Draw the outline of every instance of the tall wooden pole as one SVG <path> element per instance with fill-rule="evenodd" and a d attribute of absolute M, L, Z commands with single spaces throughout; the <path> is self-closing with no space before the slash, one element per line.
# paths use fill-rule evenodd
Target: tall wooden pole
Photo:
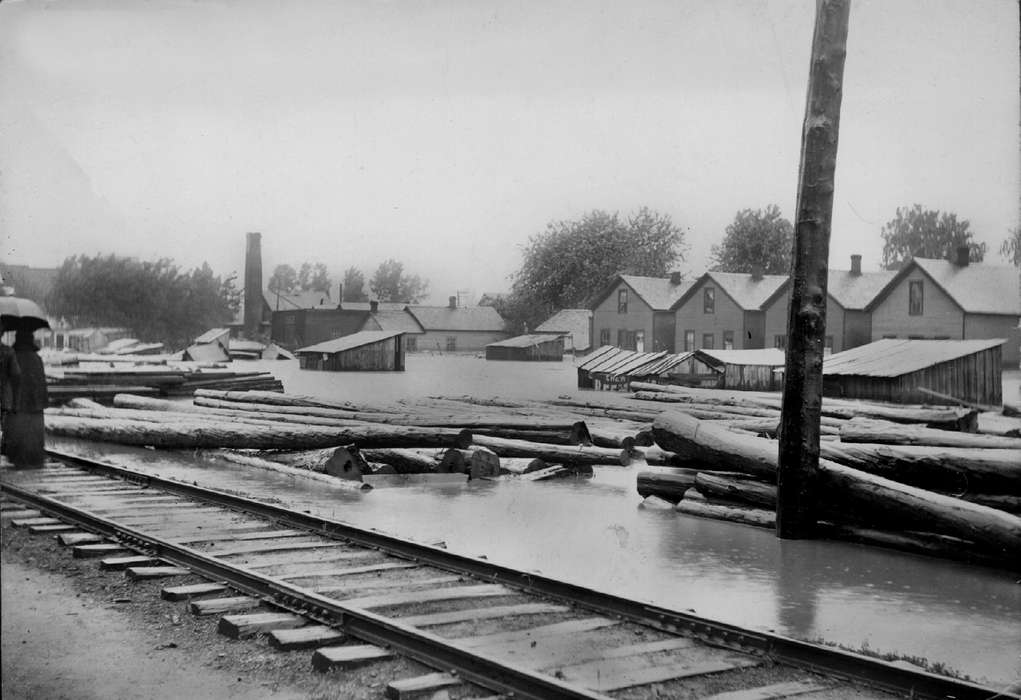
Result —
<path fill-rule="evenodd" d="M 823 354 L 825 330 L 828 260 L 840 111 L 850 0 L 817 0 L 800 163 L 787 337 L 788 337 L 780 434 L 777 515 L 777 535 L 782 538 L 804 538 L 813 536 L 816 523 L 816 477 L 818 468 Z"/>

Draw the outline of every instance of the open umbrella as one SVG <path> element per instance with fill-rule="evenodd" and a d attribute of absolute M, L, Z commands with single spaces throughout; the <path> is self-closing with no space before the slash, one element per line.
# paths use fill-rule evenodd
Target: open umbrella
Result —
<path fill-rule="evenodd" d="M 13 296 L 0 296 L 0 321 L 4 330 L 12 330 L 19 328 L 30 330 L 41 328 L 50 328 L 44 313 L 37 303 L 29 299 Z"/>

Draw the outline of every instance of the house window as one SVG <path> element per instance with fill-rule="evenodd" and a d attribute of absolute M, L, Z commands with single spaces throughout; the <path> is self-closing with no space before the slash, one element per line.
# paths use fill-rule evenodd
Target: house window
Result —
<path fill-rule="evenodd" d="M 729 350 L 734 349 L 734 331 L 728 330 L 723 332 L 723 349 Z"/>
<path fill-rule="evenodd" d="M 636 350 L 637 344 L 637 338 L 638 332 L 619 329 L 618 331 L 617 346 L 623 349 L 632 350 Z"/>
<path fill-rule="evenodd" d="M 684 351 L 691 351 L 695 350 L 695 330 L 686 330 L 684 333 Z"/>
<path fill-rule="evenodd" d="M 625 288 L 621 288 L 623 289 L 618 290 L 618 314 L 626 314 L 628 311 L 628 290 Z"/>
<path fill-rule="evenodd" d="M 410 336 L 405 336 L 405 351 L 417 351 L 417 338 Z"/>
<path fill-rule="evenodd" d="M 787 346 L 787 336 L 784 334 L 779 334 L 774 336 L 774 348 L 785 350 Z"/>
<path fill-rule="evenodd" d="M 703 296 L 704 314 L 715 314 L 715 288 L 708 287 L 703 290 Z"/>
<path fill-rule="evenodd" d="M 923 280 L 913 280 L 909 282 L 909 315 L 915 316 L 919 315 L 923 315 L 923 298 L 924 294 L 923 285 Z"/>
<path fill-rule="evenodd" d="M 446 336 L 446 351 L 451 352 L 456 351 L 456 336 Z"/>
<path fill-rule="evenodd" d="M 611 342 L 611 332 L 609 328 L 605 328 L 600 330 L 600 345 L 609 345 Z"/>
<path fill-rule="evenodd" d="M 714 334 L 710 333 L 702 335 L 702 347 L 705 349 L 714 349 Z"/>

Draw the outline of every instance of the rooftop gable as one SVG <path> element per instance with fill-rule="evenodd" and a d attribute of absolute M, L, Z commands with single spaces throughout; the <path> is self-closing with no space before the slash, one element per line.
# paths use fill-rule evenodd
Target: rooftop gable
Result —
<path fill-rule="evenodd" d="M 827 279 L 827 294 L 841 307 L 846 310 L 860 311 L 865 309 L 887 285 L 896 273 L 892 271 L 853 273 L 848 270 L 830 270 Z M 791 279 L 787 278 L 763 304 L 763 308 L 769 307 L 788 291 Z"/>
<path fill-rule="evenodd" d="M 588 309 L 594 309 L 606 299 L 620 283 L 624 283 L 654 311 L 666 311 L 670 310 L 675 301 L 690 288 L 691 283 L 685 282 L 675 285 L 669 277 L 654 277 L 618 274 L 602 289 L 589 305 Z"/>
<path fill-rule="evenodd" d="M 673 311 L 678 309 L 694 296 L 699 288 L 710 282 L 720 289 L 740 308 L 746 311 L 760 310 L 788 280 L 788 275 L 753 275 L 749 273 L 731 273 L 710 271 L 703 274 L 672 306 Z"/>
<path fill-rule="evenodd" d="M 505 331 L 505 321 L 493 307 L 465 307 L 451 308 L 447 306 L 431 306 L 413 305 L 407 307 L 408 311 L 425 331 L 458 331 L 501 332 Z"/>
<path fill-rule="evenodd" d="M 890 280 L 868 306 L 866 310 L 873 310 L 906 277 L 914 270 L 921 270 L 966 313 L 1009 315 L 1021 315 L 1021 280 L 1017 269 L 1013 267 L 976 263 L 958 265 L 949 261 L 924 258 L 912 258 Z"/>
<path fill-rule="evenodd" d="M 355 348 L 389 339 L 404 334 L 400 331 L 360 331 L 360 332 L 344 336 L 295 350 L 296 354 L 305 353 L 333 353 Z"/>

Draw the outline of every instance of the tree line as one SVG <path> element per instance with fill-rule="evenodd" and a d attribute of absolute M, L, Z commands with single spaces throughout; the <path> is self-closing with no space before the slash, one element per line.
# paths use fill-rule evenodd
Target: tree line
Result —
<path fill-rule="evenodd" d="M 368 284 L 373 299 L 384 302 L 419 303 L 428 291 L 428 282 L 417 275 L 410 274 L 405 271 L 403 263 L 391 258 L 379 264 Z M 275 267 L 267 285 L 269 291 L 290 294 L 310 291 L 330 294 L 334 286 L 326 266 L 322 263 L 304 262 L 297 270 L 289 264 L 280 264 Z M 364 302 L 369 300 L 369 295 L 365 290 L 365 277 L 361 270 L 353 266 L 347 268 L 343 274 L 341 302 Z"/>

